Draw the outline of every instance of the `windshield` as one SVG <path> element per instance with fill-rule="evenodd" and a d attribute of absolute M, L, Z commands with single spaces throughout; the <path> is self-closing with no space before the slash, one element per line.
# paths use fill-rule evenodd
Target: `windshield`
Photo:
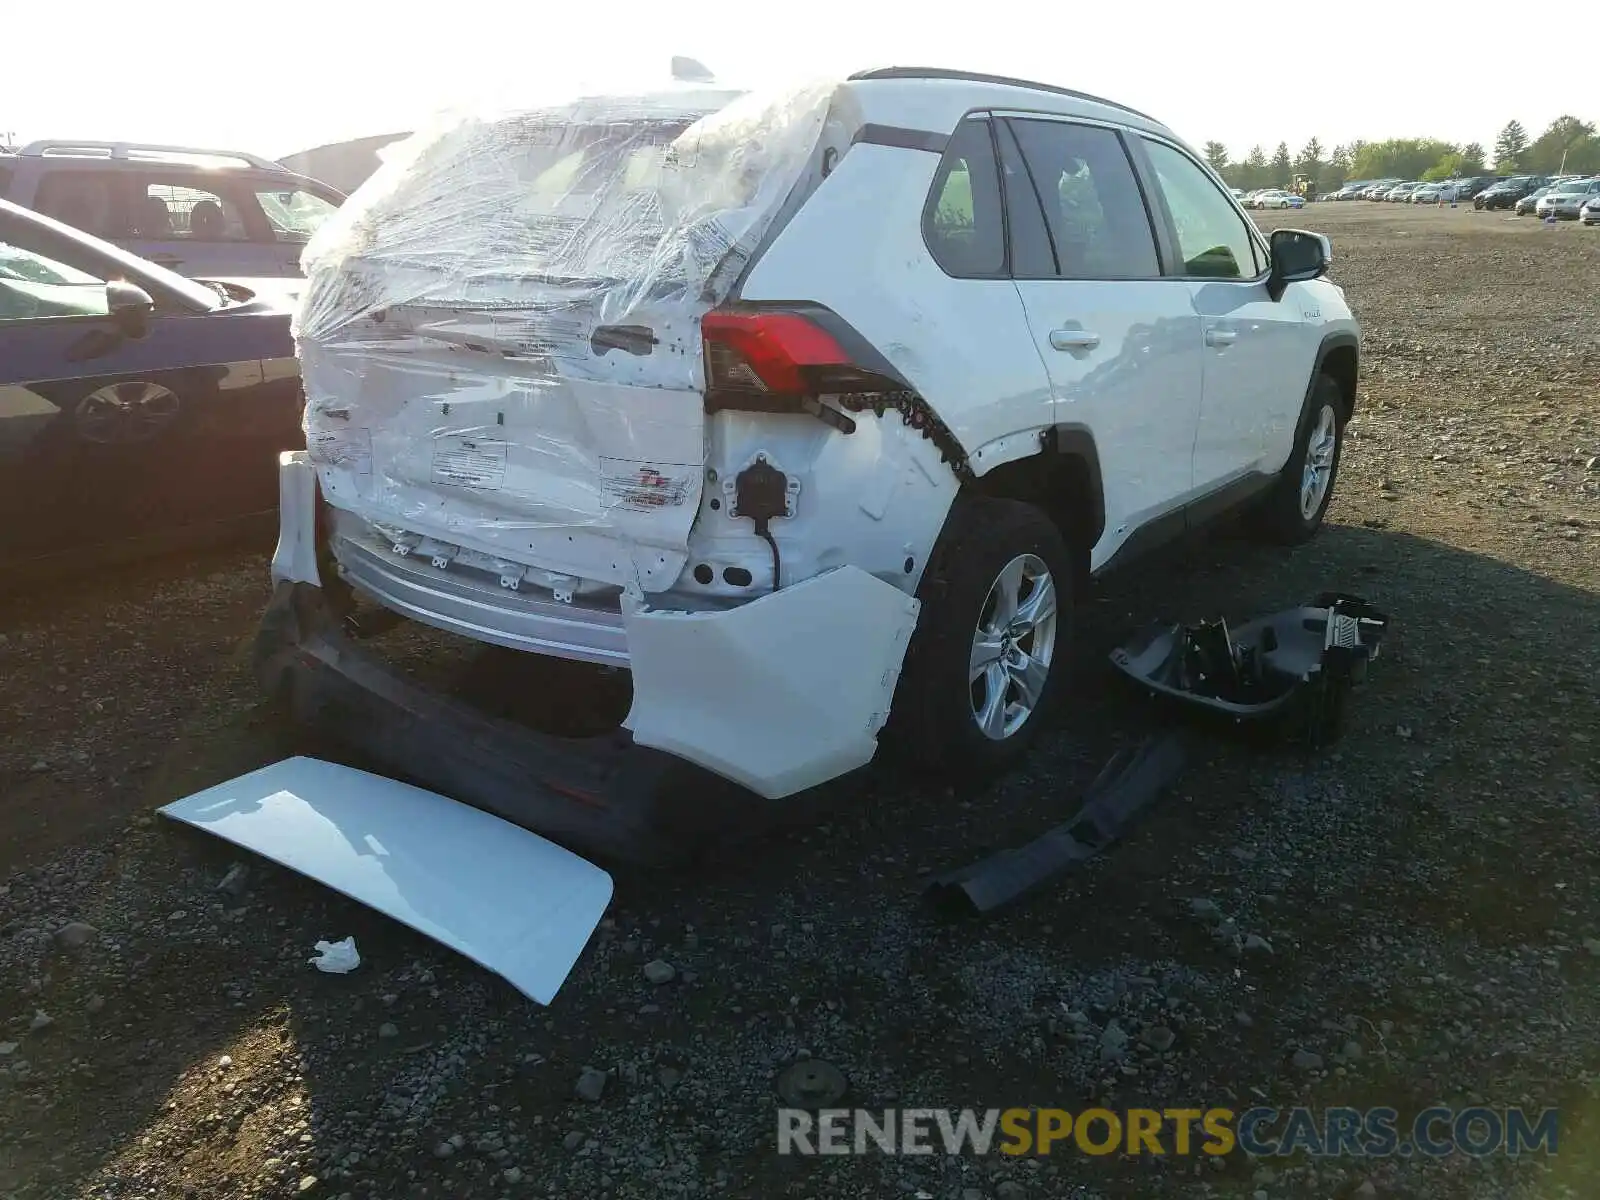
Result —
<path fill-rule="evenodd" d="M 102 281 L 85 272 L 19 247 L 0 242 L 0 278 L 52 285 L 103 287 Z"/>
<path fill-rule="evenodd" d="M 105 282 L 85 272 L 17 246 L 0 241 L 0 320 L 80 316 L 105 316 L 109 310 Z"/>
<path fill-rule="evenodd" d="M 255 193 L 277 241 L 284 242 L 305 243 L 337 209 L 337 205 L 302 188 L 258 188 Z"/>

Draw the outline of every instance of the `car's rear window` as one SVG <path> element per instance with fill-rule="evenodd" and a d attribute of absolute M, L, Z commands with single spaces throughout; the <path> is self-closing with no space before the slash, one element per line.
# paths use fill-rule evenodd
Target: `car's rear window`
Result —
<path fill-rule="evenodd" d="M 380 170 L 312 235 L 304 259 L 308 278 L 297 329 L 313 341 L 381 309 L 434 306 L 457 310 L 515 309 L 524 345 L 563 340 L 590 318 L 613 324 L 643 305 L 700 308 L 725 295 L 780 213 L 813 157 L 836 86 L 820 84 L 756 94 L 693 87 L 643 95 L 580 98 L 568 104 L 514 113 L 470 116 L 419 134 L 385 151 Z"/>

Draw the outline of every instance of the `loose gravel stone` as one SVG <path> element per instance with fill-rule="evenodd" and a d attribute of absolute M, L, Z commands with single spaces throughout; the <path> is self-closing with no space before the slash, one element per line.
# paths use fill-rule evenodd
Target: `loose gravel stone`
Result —
<path fill-rule="evenodd" d="M 576 1083 L 574 1091 L 578 1099 L 591 1103 L 598 1102 L 602 1097 L 607 1085 L 608 1079 L 607 1073 L 593 1068 L 585 1068 Z"/>
<path fill-rule="evenodd" d="M 55 930 L 54 939 L 57 945 L 66 950 L 72 951 L 81 949 L 93 942 L 98 936 L 98 930 L 93 926 L 81 921 L 71 921 Z"/>
<path fill-rule="evenodd" d="M 1168 1051 L 1175 1043 L 1177 1035 L 1172 1029 L 1164 1026 L 1157 1025 L 1147 1027 L 1141 1032 L 1140 1041 L 1158 1053 Z"/>
<path fill-rule="evenodd" d="M 1323 1068 L 1323 1060 L 1321 1056 L 1303 1048 L 1295 1050 L 1291 1060 L 1292 1065 L 1298 1070 L 1305 1071 L 1315 1071 Z"/>

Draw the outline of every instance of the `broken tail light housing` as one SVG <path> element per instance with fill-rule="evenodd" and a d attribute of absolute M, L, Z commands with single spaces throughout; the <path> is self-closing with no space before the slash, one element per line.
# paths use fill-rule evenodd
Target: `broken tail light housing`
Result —
<path fill-rule="evenodd" d="M 716 309 L 702 318 L 706 378 L 705 411 L 735 411 L 808 414 L 848 435 L 857 429 L 853 414 L 870 412 L 881 419 L 890 410 L 939 447 L 940 457 L 964 478 L 971 473 L 964 449 L 947 426 L 909 384 L 838 316 L 817 306 Z M 822 397 L 835 398 L 839 408 L 823 402 Z"/>
<path fill-rule="evenodd" d="M 803 397 L 900 390 L 905 384 L 859 363 L 830 329 L 803 313 L 791 310 L 715 310 L 702 319 L 708 406 L 714 411 L 718 408 L 753 408 L 766 411 L 793 410 Z"/>

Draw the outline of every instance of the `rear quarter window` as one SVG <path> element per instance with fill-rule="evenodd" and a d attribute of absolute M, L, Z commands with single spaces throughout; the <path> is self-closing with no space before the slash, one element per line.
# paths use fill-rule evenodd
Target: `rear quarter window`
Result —
<path fill-rule="evenodd" d="M 94 236 L 113 240 L 126 236 L 127 228 L 122 186 L 123 182 L 115 172 L 58 167 L 46 170 L 39 180 L 32 206 L 35 210 Z"/>
<path fill-rule="evenodd" d="M 1005 242 L 998 169 L 988 120 L 968 119 L 957 128 L 936 173 L 924 215 L 925 239 L 932 257 L 947 274 L 958 277 L 988 277 L 1002 274 L 1005 268 Z"/>

